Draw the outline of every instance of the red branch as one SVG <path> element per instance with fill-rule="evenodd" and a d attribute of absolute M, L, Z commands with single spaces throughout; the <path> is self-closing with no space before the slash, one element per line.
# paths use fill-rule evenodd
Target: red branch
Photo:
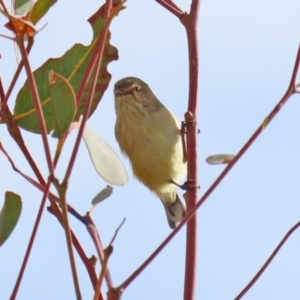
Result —
<path fill-rule="evenodd" d="M 77 103 L 79 103 L 84 91 L 86 85 L 92 73 L 93 73 L 93 81 L 90 90 L 89 96 L 85 106 L 85 108 L 81 123 L 74 146 L 68 166 L 66 172 L 63 183 L 67 182 L 70 176 L 75 162 L 82 137 L 84 128 L 89 115 L 90 109 L 96 86 L 96 82 L 99 74 L 103 53 L 105 44 L 105 39 L 109 29 L 110 21 L 107 16 L 106 22 L 101 31 L 96 43 L 94 47 L 95 47 L 88 64 L 79 88 L 76 96 L 77 100 Z M 111 1 L 107 0 L 106 5 L 106 15 L 110 14 L 111 5 Z"/>
<path fill-rule="evenodd" d="M 98 256 L 100 260 L 102 266 L 103 268 L 104 256 L 104 249 L 98 232 L 97 228 L 94 223 L 89 213 L 87 213 L 83 218 L 83 219 L 85 222 L 87 230 L 89 233 L 93 241 L 97 251 Z M 106 267 L 105 278 L 108 289 L 112 288 L 112 280 L 109 269 L 107 268 Z"/>
<path fill-rule="evenodd" d="M 180 19 L 186 30 L 188 43 L 189 65 L 189 89 L 188 112 L 186 115 L 187 141 L 187 156 L 188 182 L 191 183 L 192 188 L 188 190 L 185 195 L 187 206 L 187 211 L 190 212 L 197 202 L 197 151 L 197 132 L 198 130 L 196 125 L 197 115 L 198 89 L 199 60 L 198 53 L 197 26 L 198 15 L 200 0 L 193 0 L 191 6 L 189 15 L 184 13 L 170 0 L 155 0 Z M 196 268 L 197 246 L 197 217 L 194 212 L 193 217 L 187 225 L 186 258 L 184 300 L 191 300 L 195 298 L 196 282 Z M 126 280 L 116 289 L 120 294 L 142 271 L 158 254 L 173 237 L 182 227 L 186 222 L 188 218 L 184 218 L 185 222 L 179 224 L 164 241 L 140 267 Z"/>
<path fill-rule="evenodd" d="M 188 212 L 195 206 L 198 197 L 197 192 L 197 180 L 198 176 L 197 161 L 198 156 L 197 137 L 198 130 L 197 125 L 198 88 L 199 74 L 198 32 L 197 27 L 198 16 L 200 1 L 194 0 L 191 5 L 190 14 L 184 15 L 181 20 L 186 29 L 188 45 L 189 69 L 189 89 L 188 112 L 187 117 L 188 115 L 187 126 L 187 168 L 188 180 L 195 188 L 188 190 L 185 196 Z M 186 253 L 185 269 L 184 300 L 190 300 L 195 299 L 196 287 L 196 275 L 197 253 L 197 239 L 198 219 L 196 213 L 194 216 L 187 224 Z"/>
<path fill-rule="evenodd" d="M 44 191 L 43 197 L 39 209 L 34 225 L 28 244 L 22 264 L 15 284 L 12 294 L 10 298 L 11 300 L 16 299 L 16 297 L 22 278 L 24 274 L 25 270 L 29 257 L 38 228 L 44 208 L 45 203 L 48 196 L 51 184 L 51 183 L 52 182 L 48 181 Z"/>
<path fill-rule="evenodd" d="M 281 248 L 285 243 L 294 231 L 300 226 L 300 222 L 297 222 L 286 234 L 267 260 L 261 268 L 253 278 L 247 285 L 234 299 L 234 300 L 238 300 L 242 298 L 247 292 L 255 283 L 263 273 L 277 254 Z"/>
<path fill-rule="evenodd" d="M 204 202 L 231 169 L 235 164 L 248 149 L 257 138 L 262 132 L 270 123 L 272 120 L 278 113 L 288 100 L 293 94 L 298 93 L 297 89 L 296 80 L 300 64 L 300 45 L 299 45 L 297 54 L 291 78 L 290 83 L 287 90 L 281 99 L 266 118 L 265 118 L 263 122 L 257 129 L 242 148 L 231 162 L 227 166 L 222 172 L 211 186 L 206 192 L 200 199 L 192 210 L 186 218 L 191 214 L 193 214 Z"/>
<path fill-rule="evenodd" d="M 164 7 L 169 11 L 180 19 L 182 16 L 184 12 L 177 6 L 176 5 L 172 0 L 156 0 L 158 3 Z"/>
<path fill-rule="evenodd" d="M 54 175 L 54 167 L 52 162 L 50 149 L 47 137 L 47 131 L 44 117 L 42 109 L 38 91 L 35 79 L 32 72 L 28 57 L 27 52 L 24 45 L 24 36 L 16 36 L 16 40 L 20 50 L 24 64 L 28 81 L 28 83 L 32 96 L 35 108 L 36 113 L 41 134 L 47 162 L 48 165 L 49 175 Z"/>

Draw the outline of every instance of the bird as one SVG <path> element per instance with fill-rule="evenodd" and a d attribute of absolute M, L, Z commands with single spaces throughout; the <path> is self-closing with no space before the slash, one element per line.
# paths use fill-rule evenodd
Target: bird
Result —
<path fill-rule="evenodd" d="M 178 183 L 186 173 L 186 165 L 183 150 L 183 145 L 181 135 L 181 127 L 179 122 L 176 118 L 158 99 L 147 84 L 139 78 L 133 77 L 126 77 L 116 82 L 114 88 L 116 117 L 115 132 L 115 136 L 121 150 L 130 160 L 134 176 L 140 181 L 161 200 L 165 210 L 169 226 L 174 229 L 186 214 L 186 209 L 179 197 L 176 190 Z"/>

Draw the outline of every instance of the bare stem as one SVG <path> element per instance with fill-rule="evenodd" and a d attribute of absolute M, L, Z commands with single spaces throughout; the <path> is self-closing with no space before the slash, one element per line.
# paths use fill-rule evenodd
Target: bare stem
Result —
<path fill-rule="evenodd" d="M 81 258 L 87 270 L 91 280 L 93 287 L 95 288 L 97 281 L 97 276 L 95 268 L 91 260 L 88 258 L 81 245 L 77 238 L 73 232 L 70 227 L 71 238 L 72 236 L 72 242 L 78 254 Z M 53 195 L 52 197 L 50 194 L 51 202 L 51 207 L 48 208 L 48 211 L 54 215 L 56 217 L 63 227 L 63 220 L 61 212 L 56 202 L 58 199 Z"/>
<path fill-rule="evenodd" d="M 8 89 L 5 95 L 5 97 L 1 98 L 2 100 L 0 114 L 0 119 L 1 119 L 6 110 L 7 106 L 7 103 L 13 89 L 20 74 L 24 65 L 23 60 L 24 59 L 22 59 L 19 64 L 15 73 Z M 28 44 L 26 50 L 27 53 L 29 53 L 32 47 L 33 43 L 33 38 L 29 38 L 28 40 Z"/>
<path fill-rule="evenodd" d="M 193 188 L 189 189 L 185 195 L 187 209 L 188 213 L 195 205 L 198 197 L 197 192 L 197 180 L 198 176 L 197 163 L 198 152 L 197 143 L 197 131 L 198 133 L 197 122 L 198 92 L 199 68 L 198 37 L 197 24 L 200 4 L 200 0 L 192 0 L 191 6 L 189 14 L 184 13 L 170 0 L 155 0 L 180 19 L 186 30 L 188 46 L 189 68 L 189 88 L 188 111 L 186 115 L 185 125 L 187 129 L 187 147 L 186 151 L 187 167 L 188 181 Z M 191 300 L 195 298 L 196 286 L 197 245 L 197 216 L 195 213 L 194 215 L 187 224 L 186 256 L 185 271 L 184 298 L 186 300 Z"/>
<path fill-rule="evenodd" d="M 94 298 L 92 299 L 97 300 L 98 298 L 100 293 L 100 289 L 103 281 L 103 279 L 106 273 L 108 262 L 108 260 L 111 255 L 113 251 L 113 247 L 112 245 L 118 233 L 118 232 L 124 223 L 125 221 L 125 219 L 123 219 L 123 220 L 116 230 L 114 235 L 109 245 L 105 250 L 104 248 L 104 259 L 103 259 L 101 271 L 99 277 L 95 290 Z M 109 289 L 111 288 L 110 286 Z"/>
<path fill-rule="evenodd" d="M 16 299 L 16 296 L 26 267 L 29 257 L 33 244 L 37 231 L 42 214 L 44 210 L 44 206 L 48 196 L 51 184 L 51 183 L 49 180 L 46 185 L 44 193 L 40 206 L 35 222 L 30 238 L 20 270 L 13 290 L 11 295 L 10 300 L 12 300 Z"/>
<path fill-rule="evenodd" d="M 169 11 L 180 19 L 181 17 L 184 13 L 173 1 L 169 0 L 156 0 L 156 2 L 157 2 Z"/>
<path fill-rule="evenodd" d="M 77 273 L 75 261 L 72 244 L 72 238 L 68 219 L 67 208 L 66 194 L 67 190 L 67 186 L 59 184 L 59 183 L 56 179 L 52 178 L 51 178 L 59 194 L 60 205 L 62 210 L 62 214 L 63 226 L 65 230 L 67 245 L 70 262 L 72 273 L 74 286 L 75 288 L 77 300 L 81 300 L 82 299 L 80 289 Z"/>
<path fill-rule="evenodd" d="M 86 227 L 93 241 L 97 251 L 98 256 L 100 260 L 102 268 L 103 268 L 104 263 L 104 259 L 105 255 L 104 254 L 104 250 L 98 231 L 89 213 L 88 213 L 83 217 L 86 223 Z M 106 283 L 109 290 L 113 285 L 111 276 L 108 268 L 106 268 L 105 277 Z"/>
<path fill-rule="evenodd" d="M 200 4 L 200 0 L 193 0 L 191 6 L 189 14 L 182 17 L 181 21 L 185 27 L 187 35 L 189 64 L 189 90 L 188 113 L 189 118 L 186 120 L 187 128 L 187 167 L 188 179 L 195 188 L 188 190 L 185 196 L 188 212 L 194 207 L 198 198 L 197 191 L 198 174 L 197 161 L 198 156 L 197 137 L 198 130 L 197 125 L 198 92 L 199 70 L 198 34 L 197 27 L 198 16 Z M 187 224 L 186 254 L 185 269 L 184 298 L 186 300 L 190 300 L 195 299 L 196 289 L 196 277 L 197 255 L 197 237 L 198 221 L 197 214 L 194 214 L 194 216 Z M 189 120 L 190 117 L 193 120 Z"/>
<path fill-rule="evenodd" d="M 298 222 L 289 230 L 281 241 L 261 268 L 253 278 L 247 285 L 234 299 L 234 300 L 238 300 L 242 298 L 252 286 L 253 286 L 263 273 L 275 257 L 279 251 L 291 235 L 299 226 L 300 228 L 300 222 Z"/>
<path fill-rule="evenodd" d="M 293 94 L 297 93 L 296 84 L 296 78 L 299 70 L 300 62 L 300 45 L 299 45 L 297 54 L 289 86 L 288 86 L 287 90 L 283 96 L 266 118 L 264 119 L 262 123 L 253 134 L 245 144 L 234 158 L 221 173 L 215 181 L 205 193 L 199 200 L 196 205 L 192 210 L 192 213 L 200 207 L 205 201 L 212 192 L 218 185 L 235 164 L 249 148 L 262 132 L 270 123 L 273 119 L 279 112 Z"/>
<path fill-rule="evenodd" d="M 84 79 L 79 88 L 76 97 L 78 102 L 80 102 L 85 86 L 83 82 L 87 83 L 88 80 L 94 69 L 94 76 L 89 95 L 88 99 L 86 103 L 84 112 L 81 123 L 75 143 L 69 163 L 66 172 L 63 183 L 64 182 L 65 184 L 68 180 L 71 174 L 75 161 L 78 151 L 82 136 L 85 125 L 88 118 L 93 97 L 95 90 L 97 79 L 100 69 L 104 48 L 105 43 L 105 39 L 108 32 L 110 22 L 107 19 L 105 24 L 102 29 L 100 35 L 95 45 L 95 48 L 92 54 L 83 78 Z M 111 2 L 107 0 L 106 4 L 108 12 L 110 9 Z"/>
<path fill-rule="evenodd" d="M 97 279 L 94 266 L 90 260 L 85 253 L 81 245 L 71 229 L 70 230 L 72 237 L 72 242 L 77 252 L 84 264 L 89 274 L 92 283 L 95 288 Z M 34 186 L 43 192 L 45 192 L 45 183 L 42 184 L 37 182 L 19 170 L 15 165 L 11 158 L 5 150 L 0 141 L 0 149 L 4 154 L 10 162 L 13 169 L 15 171 L 25 178 L 29 182 Z M 61 210 L 59 209 L 57 204 L 60 200 L 54 195 L 50 193 L 48 197 L 50 199 L 51 205 L 48 211 L 56 216 L 59 222 L 63 225 L 63 220 Z M 80 221 L 87 226 L 86 220 L 78 213 L 75 209 L 68 205 L 68 211 Z M 28 245 L 26 252 L 25 258 L 23 260 L 24 268 L 25 268 L 33 242 Z M 94 227 L 93 231 L 95 235 L 99 236 L 95 227 Z M 95 246 L 98 252 L 98 246 L 93 239 Z M 40 207 L 45 207 L 42 203 Z M 32 240 L 35 235 L 32 234 Z M 102 244 L 100 249 L 103 249 Z M 21 279 L 22 275 L 20 275 L 20 281 Z"/>
<path fill-rule="evenodd" d="M 24 43 L 23 36 L 17 36 L 16 39 L 18 45 L 21 53 L 27 75 L 29 87 L 32 94 L 33 99 L 34 103 L 40 130 L 41 130 L 41 134 L 44 148 L 47 162 L 50 175 L 54 175 L 54 169 L 51 157 L 51 154 L 49 145 L 47 137 L 47 133 L 45 121 L 42 109 L 36 84 L 31 68 L 28 58 L 26 50 L 24 46 Z"/>

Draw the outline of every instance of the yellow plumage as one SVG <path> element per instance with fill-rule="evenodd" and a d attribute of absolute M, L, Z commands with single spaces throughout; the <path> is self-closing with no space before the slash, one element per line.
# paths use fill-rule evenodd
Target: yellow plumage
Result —
<path fill-rule="evenodd" d="M 186 169 L 183 157 L 183 153 L 179 122 L 176 119 L 158 100 L 147 85 L 138 78 L 128 77 L 117 82 L 115 86 L 115 106 L 117 117 L 115 132 L 116 138 L 122 151 L 127 155 L 131 162 L 134 175 L 161 199 L 165 206 L 170 226 L 173 228 L 180 220 L 185 213 L 185 209 L 176 193 L 176 186 L 171 181 L 178 182 L 185 173 Z"/>

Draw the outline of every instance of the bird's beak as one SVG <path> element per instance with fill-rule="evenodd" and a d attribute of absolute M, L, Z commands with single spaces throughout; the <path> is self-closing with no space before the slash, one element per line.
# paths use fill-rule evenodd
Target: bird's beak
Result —
<path fill-rule="evenodd" d="M 119 88 L 120 89 L 114 89 L 114 92 L 115 96 L 120 96 L 125 95 L 125 94 L 124 90 Z"/>

